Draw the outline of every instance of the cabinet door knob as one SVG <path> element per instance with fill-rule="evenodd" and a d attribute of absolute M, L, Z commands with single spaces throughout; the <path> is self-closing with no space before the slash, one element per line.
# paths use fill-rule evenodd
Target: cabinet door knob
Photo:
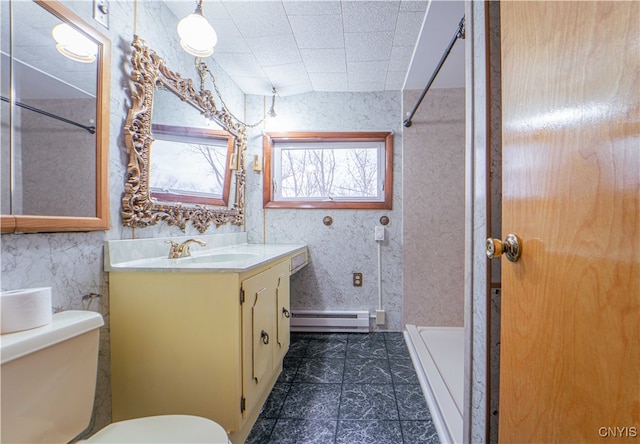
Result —
<path fill-rule="evenodd" d="M 283 306 L 282 311 L 283 315 L 287 318 L 290 318 L 290 314 L 289 310 L 284 307 Z"/>
<path fill-rule="evenodd" d="M 263 344 L 267 345 L 268 343 L 269 345 L 269 335 L 266 331 L 262 330 L 261 333 L 261 337 Z"/>

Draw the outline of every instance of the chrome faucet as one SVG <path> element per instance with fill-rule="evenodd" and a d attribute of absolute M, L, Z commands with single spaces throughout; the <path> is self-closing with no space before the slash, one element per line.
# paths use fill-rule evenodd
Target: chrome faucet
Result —
<path fill-rule="evenodd" d="M 200 240 L 196 239 L 190 239 L 180 244 L 173 241 L 165 241 L 171 244 L 169 253 L 168 258 L 173 259 L 187 257 L 191 256 L 190 247 L 190 243 L 196 243 L 202 247 L 206 246 L 206 243 Z"/>

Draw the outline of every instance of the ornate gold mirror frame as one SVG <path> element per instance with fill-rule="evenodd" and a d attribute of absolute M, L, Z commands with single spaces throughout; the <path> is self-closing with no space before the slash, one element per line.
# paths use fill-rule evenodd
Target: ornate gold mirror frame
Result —
<path fill-rule="evenodd" d="M 224 224 L 243 225 L 245 215 L 245 172 L 244 168 L 247 138 L 245 125 L 233 118 L 226 108 L 218 109 L 211 91 L 202 89 L 199 93 L 194 87 L 192 80 L 168 69 L 164 61 L 137 36 L 134 35 L 132 61 L 132 78 L 131 107 L 128 113 L 125 125 L 125 144 L 129 154 L 129 160 L 121 213 L 125 227 L 145 227 L 165 221 L 172 225 L 177 225 L 184 231 L 189 220 L 197 230 L 203 234 L 212 223 L 217 227 Z M 151 128 L 154 92 L 161 87 L 172 92 L 184 102 L 200 111 L 203 116 L 216 122 L 235 138 L 235 153 L 229 163 L 235 174 L 235 196 L 233 204 L 229 207 L 215 207 L 204 205 L 185 205 L 180 203 L 162 202 L 151 197 L 149 182 L 150 153 L 153 140 Z"/>

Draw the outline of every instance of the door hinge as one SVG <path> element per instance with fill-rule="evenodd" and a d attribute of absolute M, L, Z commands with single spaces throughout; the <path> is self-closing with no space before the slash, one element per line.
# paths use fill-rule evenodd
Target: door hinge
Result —
<path fill-rule="evenodd" d="M 244 289 L 241 289 L 240 292 L 240 304 L 242 305 L 245 301 L 245 293 Z"/>
<path fill-rule="evenodd" d="M 245 397 L 241 397 L 240 407 L 241 409 L 241 413 L 245 411 L 246 409 L 246 399 Z"/>

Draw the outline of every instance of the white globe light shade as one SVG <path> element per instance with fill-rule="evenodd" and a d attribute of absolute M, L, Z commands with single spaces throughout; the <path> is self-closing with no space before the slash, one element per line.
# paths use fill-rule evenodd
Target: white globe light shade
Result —
<path fill-rule="evenodd" d="M 217 35 L 215 31 L 203 15 L 193 13 L 180 20 L 177 26 L 177 31 L 181 39 L 180 43 L 183 49 L 190 54 L 199 57 L 207 57 L 211 55 L 217 42 Z"/>

